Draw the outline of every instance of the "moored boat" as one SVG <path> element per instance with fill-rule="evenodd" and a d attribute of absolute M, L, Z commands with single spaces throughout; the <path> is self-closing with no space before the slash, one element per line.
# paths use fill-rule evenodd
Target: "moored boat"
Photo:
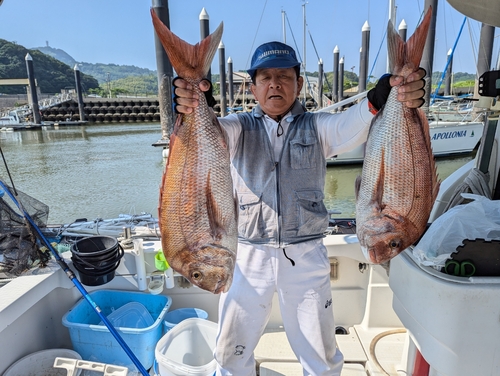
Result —
<path fill-rule="evenodd" d="M 432 149 L 435 157 L 448 157 L 453 156 L 466 155 L 471 153 L 478 148 L 484 128 L 484 123 L 481 119 L 481 115 L 476 115 L 475 119 L 470 121 L 454 120 L 430 120 L 429 125 Z M 348 164 L 358 164 L 363 162 L 365 148 L 363 144 L 350 151 L 326 160 L 328 165 Z M 324 110 L 335 110 L 336 105 L 327 108 Z"/>

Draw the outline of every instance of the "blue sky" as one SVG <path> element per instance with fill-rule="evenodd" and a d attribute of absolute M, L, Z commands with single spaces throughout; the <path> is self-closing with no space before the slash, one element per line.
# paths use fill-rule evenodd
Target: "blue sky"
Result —
<path fill-rule="evenodd" d="M 345 56 L 345 69 L 358 73 L 362 26 L 367 20 L 370 26 L 370 57 L 369 70 L 376 78 L 386 72 L 386 48 L 383 42 L 389 12 L 387 0 L 307 0 L 256 0 L 248 1 L 226 0 L 169 0 L 171 30 L 181 38 L 193 44 L 200 40 L 199 14 L 204 6 L 210 18 L 210 30 L 214 31 L 220 22 L 224 22 L 223 42 L 225 46 L 225 57 L 232 57 L 234 70 L 247 69 L 253 51 L 259 44 L 272 40 L 283 41 L 282 10 L 287 14 L 286 38 L 288 43 L 303 56 L 303 3 L 306 11 L 306 62 L 308 71 L 317 71 L 318 57 L 311 41 L 311 36 L 326 71 L 332 71 L 334 46 L 339 46 L 341 56 Z M 4 0 L 0 8 L 0 38 L 15 42 L 29 48 L 47 45 L 64 50 L 79 62 L 125 64 L 152 69 L 156 69 L 153 30 L 149 10 L 152 4 L 151 0 Z M 442 71 L 445 67 L 448 50 L 453 47 L 464 17 L 456 11 L 444 0 L 439 0 L 437 22 L 434 63 L 434 70 Z M 475 72 L 480 30 L 480 23 L 471 20 L 466 23 L 455 54 L 453 63 L 454 71 Z M 424 7 L 424 0 L 395 0 L 397 7 L 396 27 L 404 19 L 408 26 L 408 36 L 412 33 L 417 25 Z M 497 62 L 499 38 L 495 38 L 493 65 Z M 219 67 L 217 55 L 211 68 L 213 73 L 218 73 Z"/>

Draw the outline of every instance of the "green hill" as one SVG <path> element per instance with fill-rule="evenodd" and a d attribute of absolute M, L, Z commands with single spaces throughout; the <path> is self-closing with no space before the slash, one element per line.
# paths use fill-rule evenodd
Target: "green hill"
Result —
<path fill-rule="evenodd" d="M 43 47 L 37 47 L 33 48 L 57 59 L 73 68 L 75 64 L 77 64 L 81 72 L 92 76 L 98 80 L 99 84 L 103 84 L 112 81 L 121 79 L 132 76 L 146 76 L 155 75 L 156 71 L 144 68 L 140 68 L 135 66 L 129 65 L 106 64 L 98 63 L 94 64 L 85 62 L 78 62 L 63 50 L 48 46 Z"/>
<path fill-rule="evenodd" d="M 156 71 L 129 65 L 125 65 L 78 62 L 65 51 L 48 46 L 29 49 L 16 44 L 0 39 L 0 78 L 21 78 L 26 77 L 25 55 L 29 52 L 34 59 L 35 73 L 40 88 L 43 93 L 59 93 L 63 88 L 74 87 L 74 74 L 73 68 L 76 63 L 82 73 L 82 81 L 85 93 L 91 93 L 103 96 L 124 94 L 129 95 L 157 95 L 158 89 Z M 473 74 L 459 72 L 454 74 L 454 86 L 472 86 L 475 78 Z M 358 76 L 353 72 L 344 70 L 344 90 L 358 86 Z M 19 86 L 1 87 L 0 92 L 11 94 L 25 93 L 24 87 Z M 326 72 L 327 80 L 329 85 L 325 82 L 324 89 L 325 93 L 329 93 L 333 78 L 333 72 Z M 219 74 L 212 74 L 212 80 L 214 87 L 214 94 L 219 94 L 218 82 Z M 434 85 L 438 82 L 442 72 L 434 72 L 432 81 Z M 373 87 L 375 79 L 373 78 L 367 88 Z M 317 77 L 317 72 L 312 73 L 307 73 Z"/>
<path fill-rule="evenodd" d="M 66 64 L 35 49 L 28 49 L 20 45 L 0 39 L 0 79 L 15 78 L 27 78 L 27 71 L 25 57 L 29 53 L 33 59 L 34 71 L 38 86 L 42 93 L 60 93 L 62 89 L 75 87 L 74 69 Z M 100 87 L 98 82 L 94 77 L 82 73 L 81 78 L 83 90 L 86 91 Z M 25 87 L 21 86 L 1 86 L 0 92 L 7 94 L 22 94 L 26 93 Z"/>

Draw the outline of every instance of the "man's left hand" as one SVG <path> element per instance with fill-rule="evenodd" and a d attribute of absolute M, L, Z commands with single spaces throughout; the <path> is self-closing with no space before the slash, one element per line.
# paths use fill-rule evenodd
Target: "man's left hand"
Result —
<path fill-rule="evenodd" d="M 416 108 L 421 107 L 424 103 L 425 89 L 424 91 L 425 82 L 424 78 L 426 74 L 425 70 L 423 68 L 419 68 L 416 72 L 411 73 L 407 78 L 406 83 L 398 88 L 398 100 L 405 103 L 408 108 Z M 400 76 L 386 74 L 379 79 L 375 87 L 368 92 L 367 97 L 372 106 L 378 111 L 383 107 L 387 100 L 392 87 L 402 84 L 404 78 Z"/>
<path fill-rule="evenodd" d="M 424 101 L 425 89 L 424 91 L 425 82 L 424 78 L 426 74 L 426 72 L 423 68 L 419 68 L 419 70 L 410 74 L 407 78 L 405 84 L 400 86 L 398 90 L 398 95 L 397 99 L 402 102 L 409 108 L 419 108 L 424 104 L 425 100 Z M 394 75 L 390 77 L 390 85 L 395 86 L 401 84 L 403 81 L 403 77 Z"/>

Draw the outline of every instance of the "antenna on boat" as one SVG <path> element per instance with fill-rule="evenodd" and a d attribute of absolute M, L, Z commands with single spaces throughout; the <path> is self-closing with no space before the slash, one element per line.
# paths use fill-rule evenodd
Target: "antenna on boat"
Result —
<path fill-rule="evenodd" d="M 308 2 L 304 0 L 304 4 L 302 5 L 303 9 L 303 58 L 302 63 L 303 61 L 304 77 L 304 82 L 307 82 L 306 74 L 306 29 L 307 25 L 306 20 L 306 4 L 308 4 Z M 307 93 L 306 89 L 306 85 L 303 86 L 304 96 L 304 106 L 306 102 L 306 93 Z"/>
<path fill-rule="evenodd" d="M 286 13 L 282 8 L 281 14 L 282 12 L 282 29 L 283 39 L 283 43 L 286 44 L 286 27 L 285 23 Z"/>

